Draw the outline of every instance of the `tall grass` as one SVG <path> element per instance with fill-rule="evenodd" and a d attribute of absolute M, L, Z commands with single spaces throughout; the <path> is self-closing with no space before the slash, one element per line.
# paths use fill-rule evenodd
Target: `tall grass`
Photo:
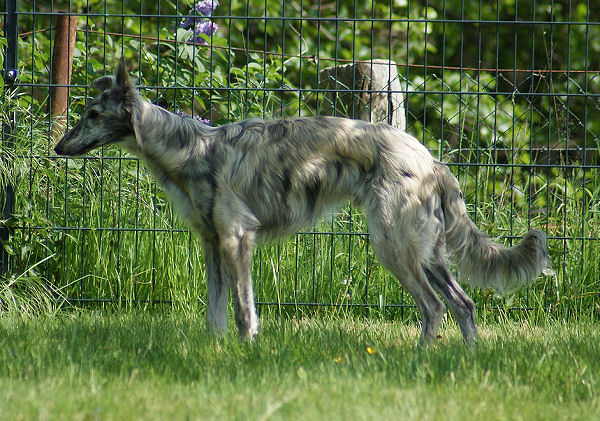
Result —
<path fill-rule="evenodd" d="M 121 306 L 142 305 L 171 305 L 203 310 L 205 290 L 202 251 L 198 240 L 177 217 L 164 194 L 139 162 L 115 148 L 107 148 L 83 158 L 67 159 L 53 156 L 47 120 L 31 115 L 16 102 L 18 114 L 13 151 L 3 150 L 4 164 L 1 168 L 4 179 L 12 179 L 16 193 L 15 216 L 8 223 L 12 229 L 11 237 L 5 246 L 12 256 L 14 273 L 27 273 L 44 281 L 73 301 L 111 303 Z M 483 166 L 453 166 L 459 176 L 471 214 L 482 230 L 511 244 L 532 227 L 548 231 L 551 261 L 558 277 L 538 279 L 510 304 L 516 308 L 524 308 L 543 319 L 548 313 L 563 317 L 598 316 L 600 281 L 599 246 L 600 216 L 597 198 L 600 192 L 600 180 L 573 170 L 544 169 L 535 171 L 526 167 L 494 166 L 492 152 L 479 151 L 476 161 Z M 278 243 L 261 247 L 256 254 L 253 267 L 258 301 L 265 304 L 261 310 L 295 314 L 320 313 L 353 313 L 380 317 L 413 316 L 412 301 L 396 281 L 378 263 L 370 246 L 364 214 L 348 206 L 318 225 Z M 490 317 L 506 304 L 487 291 L 471 291 L 481 312 Z M 461 156 L 463 161 L 473 161 L 473 149 L 448 150 L 446 159 L 452 161 Z"/>

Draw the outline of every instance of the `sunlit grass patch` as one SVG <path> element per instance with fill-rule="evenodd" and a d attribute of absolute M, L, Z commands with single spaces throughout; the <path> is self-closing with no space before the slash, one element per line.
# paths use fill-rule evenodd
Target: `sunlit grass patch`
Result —
<path fill-rule="evenodd" d="M 286 318 L 264 317 L 261 334 L 253 343 L 241 343 L 233 331 L 220 341 L 206 334 L 202 317 L 174 312 L 129 312 L 113 314 L 86 311 L 35 318 L 4 314 L 0 319 L 0 417 L 62 419 L 95 418 L 108 419 L 304 419 L 362 419 L 407 417 L 459 419 L 484 417 L 488 419 L 593 419 L 599 415 L 600 330 L 594 322 L 569 323 L 553 321 L 542 327 L 527 323 L 504 322 L 484 324 L 480 329 L 480 340 L 475 348 L 466 348 L 454 323 L 444 325 L 439 342 L 430 349 L 418 349 L 419 326 L 392 321 L 339 317 Z"/>

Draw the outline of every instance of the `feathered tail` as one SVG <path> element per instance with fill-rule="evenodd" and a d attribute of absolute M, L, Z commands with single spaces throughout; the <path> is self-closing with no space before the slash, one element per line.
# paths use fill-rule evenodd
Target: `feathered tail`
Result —
<path fill-rule="evenodd" d="M 458 181 L 446 166 L 441 163 L 437 165 L 438 180 L 445 224 L 446 247 L 457 264 L 462 275 L 466 276 L 471 285 L 485 288 L 492 287 L 501 295 L 511 295 L 523 287 L 531 280 L 539 276 L 547 266 L 548 260 L 548 254 L 545 234 L 538 230 L 533 230 L 526 234 L 519 244 L 512 247 L 505 247 L 494 242 L 484 234 L 480 232 L 468 216 L 459 186 Z"/>

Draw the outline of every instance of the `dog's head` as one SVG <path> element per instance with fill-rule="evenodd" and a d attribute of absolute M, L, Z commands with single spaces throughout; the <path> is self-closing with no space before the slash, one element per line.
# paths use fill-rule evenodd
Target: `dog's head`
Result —
<path fill-rule="evenodd" d="M 133 113 L 139 99 L 139 95 L 129 78 L 126 67 L 122 59 L 114 76 L 103 76 L 91 83 L 90 87 L 101 93 L 88 104 L 80 120 L 69 132 L 65 134 L 55 147 L 55 152 L 60 155 L 77 156 L 104 145 L 120 142 L 134 137 Z"/>

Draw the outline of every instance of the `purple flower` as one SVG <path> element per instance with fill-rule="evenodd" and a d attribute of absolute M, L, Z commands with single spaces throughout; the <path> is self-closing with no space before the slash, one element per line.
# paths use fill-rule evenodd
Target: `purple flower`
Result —
<path fill-rule="evenodd" d="M 195 3 L 194 8 L 189 12 L 200 15 L 198 17 L 194 16 L 190 16 L 183 19 L 180 24 L 180 27 L 186 29 L 193 27 L 193 35 L 190 41 L 194 43 L 203 45 L 207 44 L 206 40 L 202 35 L 212 36 L 218 29 L 218 25 L 215 23 L 206 19 L 207 17 L 211 17 L 214 10 L 219 4 L 217 0 L 200 0 Z"/>
<path fill-rule="evenodd" d="M 195 35 L 204 34 L 209 36 L 214 34 L 218 29 L 218 25 L 214 22 L 202 21 L 203 22 L 198 22 L 195 27 L 194 32 Z"/>
<path fill-rule="evenodd" d="M 205 38 L 201 35 L 206 35 L 210 37 L 212 35 L 218 30 L 218 25 L 213 22 L 203 21 L 197 23 L 194 29 L 194 36 L 190 39 L 194 43 L 201 44 L 203 45 L 207 43 Z"/>
<path fill-rule="evenodd" d="M 213 11 L 215 10 L 218 5 L 218 1 L 214 0 L 201 0 L 196 3 L 194 7 L 197 12 L 204 16 L 208 17 L 212 16 Z"/>

